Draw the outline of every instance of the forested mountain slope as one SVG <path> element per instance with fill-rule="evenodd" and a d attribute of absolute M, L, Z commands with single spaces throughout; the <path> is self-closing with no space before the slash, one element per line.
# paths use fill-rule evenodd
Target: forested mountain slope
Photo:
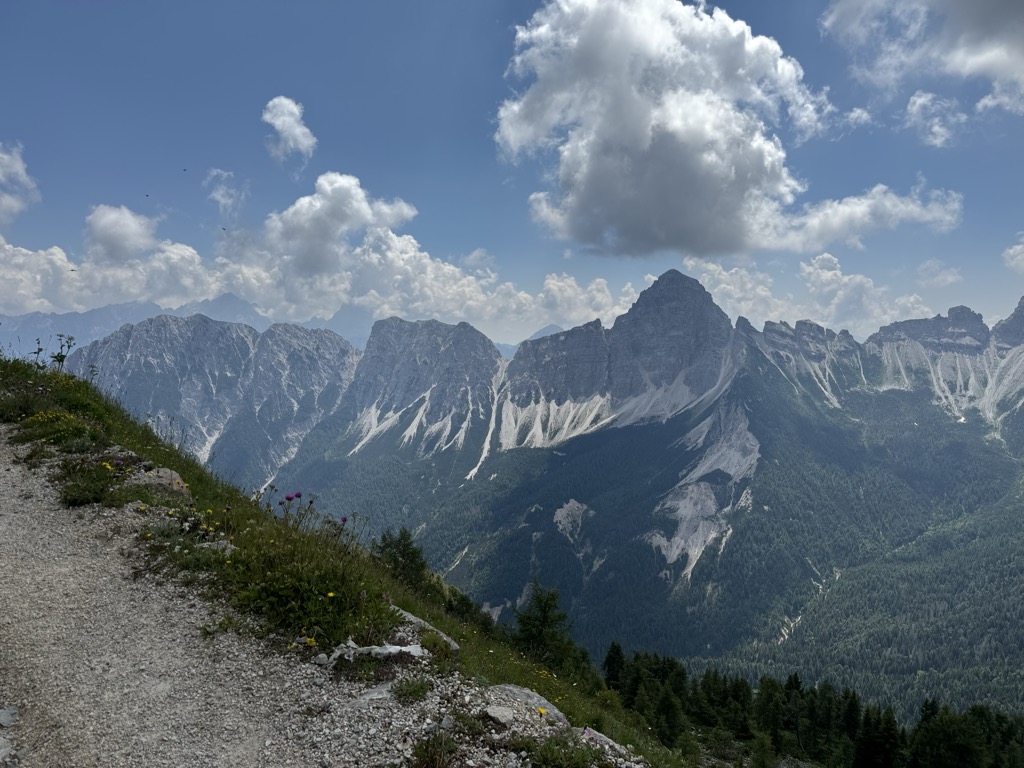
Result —
<path fill-rule="evenodd" d="M 377 322 L 361 358 L 341 350 L 349 376 L 327 369 L 330 347 L 317 353 L 320 391 L 332 393 L 274 482 L 317 492 L 324 510 L 354 519 L 366 538 L 406 525 L 435 567 L 502 618 L 521 598 L 532 576 L 559 590 L 578 639 L 600 655 L 611 641 L 751 674 L 796 667 L 914 710 L 921 696 L 943 692 L 1024 710 L 1024 649 L 1012 622 L 1024 606 L 1020 582 L 1020 461 L 1024 447 L 1024 303 L 992 329 L 965 306 L 930 319 L 893 323 L 863 342 L 808 322 L 768 324 L 759 332 L 741 317 L 734 326 L 698 282 L 671 270 L 656 281 L 610 329 L 597 321 L 522 343 L 510 361 L 472 326 L 392 318 Z"/>

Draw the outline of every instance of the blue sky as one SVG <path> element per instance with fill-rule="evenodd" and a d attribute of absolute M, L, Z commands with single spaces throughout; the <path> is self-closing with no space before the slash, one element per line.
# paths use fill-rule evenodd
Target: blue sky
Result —
<path fill-rule="evenodd" d="M 701 280 L 732 318 L 813 320 L 863 337 L 881 324 L 968 304 L 993 322 L 1011 312 L 1024 292 L 1024 6 L 1017 0 L 754 0 L 698 5 L 662 0 L 473 1 L 130 4 L 96 1 L 2 3 L 0 151 L 0 314 L 82 310 L 114 302 L 151 300 L 168 307 L 233 291 L 276 320 L 326 319 L 345 306 L 355 326 L 389 315 L 471 322 L 497 341 L 516 341 L 548 323 L 612 322 L 659 273 L 675 267 Z"/>

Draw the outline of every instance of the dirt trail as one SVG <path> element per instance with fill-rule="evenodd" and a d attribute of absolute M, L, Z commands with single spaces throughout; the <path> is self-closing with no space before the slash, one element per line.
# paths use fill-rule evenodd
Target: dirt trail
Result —
<path fill-rule="evenodd" d="M 296 730 L 296 705 L 302 701 L 301 688 L 315 688 L 311 666 L 260 653 L 255 644 L 227 634 L 204 640 L 198 627 L 210 621 L 209 609 L 183 592 L 142 579 L 131 580 L 132 560 L 119 551 L 133 545 L 124 514 L 89 509 L 78 514 L 63 507 L 41 470 L 32 471 L 14 461 L 15 447 L 7 444 L 8 429 L 0 430 L 0 708 L 13 704 L 20 708 L 19 721 L 0 735 L 15 739 L 21 766 L 248 766 L 286 764 L 306 751 L 294 743 L 284 753 L 274 747 Z"/>

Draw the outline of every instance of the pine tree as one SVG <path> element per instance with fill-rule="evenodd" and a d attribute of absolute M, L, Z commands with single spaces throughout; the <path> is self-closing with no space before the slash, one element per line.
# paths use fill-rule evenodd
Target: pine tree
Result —
<path fill-rule="evenodd" d="M 602 667 L 604 674 L 605 681 L 608 687 L 616 690 L 620 690 L 622 682 L 622 677 L 626 664 L 625 655 L 621 646 L 618 642 L 612 642 L 605 657 Z"/>

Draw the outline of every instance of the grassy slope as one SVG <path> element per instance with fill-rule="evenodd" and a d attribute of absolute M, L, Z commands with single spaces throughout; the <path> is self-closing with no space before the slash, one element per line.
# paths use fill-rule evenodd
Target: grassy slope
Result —
<path fill-rule="evenodd" d="M 527 660 L 498 636 L 450 614 L 441 602 L 447 590 L 439 584 L 432 599 L 406 587 L 360 545 L 351 520 L 343 525 L 323 525 L 313 499 L 306 496 L 286 501 L 277 509 L 265 507 L 210 474 L 199 463 L 164 442 L 86 382 L 25 361 L 0 359 L 0 421 L 19 424 L 17 440 L 28 444 L 27 461 L 58 457 L 64 501 L 71 506 L 98 502 L 118 506 L 133 500 L 167 509 L 164 521 L 142 536 L 151 547 L 153 567 L 166 568 L 206 585 L 212 599 L 225 599 L 245 615 L 252 617 L 269 639 L 309 637 L 310 647 L 333 647 L 351 635 L 365 642 L 383 641 L 395 620 L 388 602 L 416 614 L 456 639 L 462 645 L 458 661 L 462 673 L 488 684 L 510 683 L 533 689 L 557 705 L 574 724 L 595 727 L 617 741 L 634 745 L 654 766 L 686 765 L 689 761 L 680 751 L 670 752 L 649 735 L 645 726 L 615 704 L 615 697 L 590 695 L 572 683 Z M 188 487 L 189 496 L 125 483 L 131 475 L 156 465 L 176 470 Z"/>

